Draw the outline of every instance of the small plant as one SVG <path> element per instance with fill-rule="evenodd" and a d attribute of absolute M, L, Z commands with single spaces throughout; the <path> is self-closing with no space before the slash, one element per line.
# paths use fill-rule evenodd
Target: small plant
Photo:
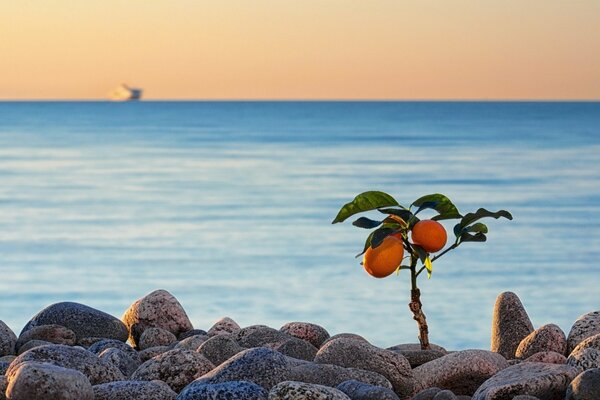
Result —
<path fill-rule="evenodd" d="M 462 215 L 448 197 L 441 194 L 430 194 L 417 199 L 407 208 L 403 207 L 390 194 L 378 191 L 369 191 L 360 194 L 342 207 L 332 223 L 339 223 L 358 213 L 375 210 L 387 216 L 381 220 L 377 220 L 361 217 L 354 221 L 352 225 L 367 229 L 374 229 L 367 238 L 362 252 L 357 257 L 363 255 L 363 266 L 367 273 L 377 278 L 383 278 L 401 270 L 409 270 L 411 279 L 411 300 L 409 307 L 419 328 L 419 341 L 423 350 L 429 349 L 428 328 L 420 297 L 420 291 L 417 285 L 417 279 L 424 270 L 430 279 L 432 272 L 432 263 L 448 252 L 467 242 L 483 242 L 487 240 L 488 227 L 478 220 L 487 217 L 498 218 L 502 217 L 512 220 L 512 215 L 504 210 L 492 212 L 480 207 L 476 212 Z M 447 232 L 439 220 L 459 220 L 453 230 L 455 241 L 444 249 L 447 242 Z M 438 214 L 430 219 L 420 219 L 416 216 L 425 209 L 431 209 Z M 403 260 L 408 260 L 408 265 L 403 265 Z M 431 253 L 441 252 L 432 257 Z M 419 261 L 422 265 L 417 269 Z"/>

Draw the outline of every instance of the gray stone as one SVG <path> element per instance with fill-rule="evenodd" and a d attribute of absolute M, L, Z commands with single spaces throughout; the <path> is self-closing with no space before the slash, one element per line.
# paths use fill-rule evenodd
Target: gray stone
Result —
<path fill-rule="evenodd" d="M 409 362 L 411 368 L 415 368 L 426 363 L 434 360 L 443 356 L 448 353 L 436 350 L 392 350 L 399 354 L 403 355 Z"/>
<path fill-rule="evenodd" d="M 0 356 L 10 355 L 14 355 L 16 350 L 15 347 L 17 340 L 17 338 L 15 334 L 4 322 L 0 320 Z"/>
<path fill-rule="evenodd" d="M 457 400 L 457 397 L 452 391 L 448 390 L 443 390 L 439 392 L 434 396 L 433 400 Z"/>
<path fill-rule="evenodd" d="M 6 398 L 5 394 L 8 384 L 8 382 L 6 376 L 2 375 L 0 375 L 0 400 L 6 400 Z"/>
<path fill-rule="evenodd" d="M 508 367 L 508 363 L 504 357 L 497 353 L 483 350 L 465 350 L 448 354 L 418 367 L 413 370 L 420 389 L 434 387 L 450 390 L 458 395 L 472 395 L 482 383 L 503 369 Z"/>
<path fill-rule="evenodd" d="M 536 353 L 546 351 L 551 351 L 566 355 L 567 344 L 566 337 L 561 328 L 554 324 L 546 324 L 531 333 L 522 340 L 515 353 L 515 358 L 524 359 L 529 357 Z"/>
<path fill-rule="evenodd" d="M 268 400 L 351 400 L 348 396 L 339 390 L 331 387 L 321 385 L 295 381 L 284 381 L 273 387 L 269 393 Z"/>
<path fill-rule="evenodd" d="M 500 354 L 507 359 L 513 359 L 520 342 L 534 330 L 528 315 L 519 298 L 515 293 L 509 292 L 502 292 L 496 299 L 493 312 L 491 334 L 491 351 L 496 352 Z"/>
<path fill-rule="evenodd" d="M 326 329 L 318 325 L 306 322 L 288 322 L 279 329 L 282 332 L 292 336 L 309 342 L 318 349 L 330 336 Z"/>
<path fill-rule="evenodd" d="M 124 313 L 122 320 L 129 332 L 129 337 L 130 341 L 134 346 L 138 346 L 140 337 L 146 329 L 155 327 L 167 330 L 177 336 L 192 329 L 192 325 L 184 309 L 175 297 L 165 290 L 156 290 L 133 303 Z"/>
<path fill-rule="evenodd" d="M 567 358 L 563 355 L 553 351 L 542 351 L 544 352 L 539 352 L 532 355 L 525 359 L 524 362 L 537 362 L 557 364 L 566 364 Z"/>
<path fill-rule="evenodd" d="M 228 317 L 223 317 L 214 323 L 207 333 L 209 337 L 211 337 L 222 334 L 228 334 L 237 333 L 241 328 L 234 320 Z"/>
<path fill-rule="evenodd" d="M 138 346 L 140 350 L 144 350 L 148 348 L 159 346 L 168 346 L 176 342 L 177 342 L 177 337 L 172 333 L 164 329 L 158 328 L 147 328 L 141 335 L 139 341 Z"/>
<path fill-rule="evenodd" d="M 107 348 L 98 355 L 100 359 L 107 361 L 111 363 L 117 367 L 123 374 L 125 378 L 129 378 L 141 364 L 140 357 L 134 358 L 131 354 L 117 348 Z"/>
<path fill-rule="evenodd" d="M 567 354 L 570 354 L 580 342 L 587 338 L 600 333 L 600 311 L 594 311 L 580 316 L 574 323 L 568 335 L 567 342 Z"/>
<path fill-rule="evenodd" d="M 413 372 L 408 361 L 401 355 L 393 351 L 379 348 L 363 341 L 350 338 L 339 338 L 330 341 L 321 347 L 314 360 L 315 363 L 326 364 L 332 364 L 344 367 L 351 367 L 376 372 L 387 378 L 392 384 L 395 392 L 402 398 L 410 396 L 414 393 L 415 385 Z"/>
<path fill-rule="evenodd" d="M 600 371 L 599 367 L 594 369 L 590 369 L 578 375 L 570 384 L 567 390 L 565 400 L 596 400 L 600 399 Z"/>
<path fill-rule="evenodd" d="M 175 400 L 177 395 L 168 385 L 160 381 L 117 381 L 93 386 L 93 390 L 96 400 Z"/>
<path fill-rule="evenodd" d="M 41 340 L 31 340 L 27 342 L 20 346 L 18 353 L 18 355 L 20 355 L 33 348 L 46 345 L 50 345 L 54 343 Z"/>
<path fill-rule="evenodd" d="M 78 340 L 87 337 L 101 337 L 123 341 L 127 341 L 127 329 L 120 320 L 104 312 L 82 304 L 71 302 L 63 302 L 53 304 L 47 307 L 34 316 L 25 326 L 20 335 L 37 326 L 55 324 L 64 326 L 74 332 Z"/>
<path fill-rule="evenodd" d="M 290 335 L 281 332 L 273 328 L 262 325 L 253 325 L 241 329 L 237 332 L 233 336 L 240 346 L 248 348 L 264 346 L 265 344 L 280 342 L 291 339 Z"/>
<path fill-rule="evenodd" d="M 200 345 L 209 339 L 209 335 L 196 335 L 185 338 L 176 344 L 175 348 L 181 348 L 189 350 L 196 351 Z"/>
<path fill-rule="evenodd" d="M 515 396 L 520 395 L 532 395 L 547 400 L 560 400 L 564 399 L 565 392 L 569 384 L 579 373 L 579 369 L 566 365 L 562 365 L 542 363 L 531 363 L 527 362 L 512 366 L 499 372 L 481 385 L 477 390 L 473 396 L 473 400 L 499 400 L 510 399 Z"/>
<path fill-rule="evenodd" d="M 116 340 L 108 339 L 104 339 L 94 343 L 93 345 L 88 348 L 88 351 L 98 355 L 104 351 L 108 349 L 113 348 L 120 350 L 126 353 L 131 357 L 133 361 L 139 365 L 143 362 L 141 357 L 139 353 L 134 349 L 126 343 Z"/>
<path fill-rule="evenodd" d="M 595 334 L 582 340 L 573 350 L 572 353 L 574 353 L 583 349 L 588 348 L 594 348 L 598 350 L 600 350 L 600 334 Z"/>
<path fill-rule="evenodd" d="M 268 392 L 260 386 L 252 382 L 244 381 L 230 381 L 222 383 L 210 384 L 194 381 L 183 389 L 176 400 L 219 400 L 223 399 L 242 400 L 268 400 Z"/>
<path fill-rule="evenodd" d="M 442 389 L 435 387 L 430 387 L 419 391 L 413 398 L 412 396 L 412 400 L 433 400 L 433 399 L 438 393 L 442 391 Z"/>
<path fill-rule="evenodd" d="M 404 344 L 399 344 L 388 348 L 388 350 L 396 351 L 400 352 L 409 351 L 421 351 L 421 343 L 402 343 Z M 444 355 L 449 353 L 445 348 L 441 346 L 436 344 L 430 343 L 430 350 L 440 352 L 444 354 Z"/>
<path fill-rule="evenodd" d="M 98 337 L 84 337 L 86 338 L 81 338 L 77 339 L 77 345 L 86 348 L 86 349 L 90 347 L 94 344 L 99 341 L 106 340 L 113 340 L 115 339 L 110 339 Z"/>
<path fill-rule="evenodd" d="M 123 380 L 124 376 L 118 368 L 112 364 L 101 359 L 96 355 L 82 348 L 53 344 L 36 347 L 18 356 L 11 364 L 7 372 L 9 374 L 19 368 L 23 363 L 30 362 L 41 362 L 50 364 L 79 371 L 85 375 L 93 385 L 118 380 Z"/>
<path fill-rule="evenodd" d="M 1 356 L 0 358 L 0 362 L 9 362 L 9 363 L 13 361 L 17 357 L 14 355 L 7 355 L 5 356 Z"/>
<path fill-rule="evenodd" d="M 355 368 L 346 368 L 331 364 L 317 364 L 312 362 L 302 361 L 301 363 L 294 366 L 291 371 L 291 380 L 313 383 L 327 386 L 334 387 L 347 380 L 355 380 L 369 384 L 386 388 L 393 389 L 391 382 L 382 375 L 376 372 Z"/>
<path fill-rule="evenodd" d="M 369 341 L 362 336 L 357 334 L 351 333 L 342 333 L 332 336 L 323 342 L 321 346 L 322 347 L 330 341 L 337 339 L 342 338 L 352 339 L 362 341 L 369 343 L 371 343 Z"/>
<path fill-rule="evenodd" d="M 8 369 L 10 362 L 2 361 L 0 361 L 0 375 L 4 375 Z"/>
<path fill-rule="evenodd" d="M 142 363 L 148 361 L 148 360 L 164 353 L 170 350 L 172 350 L 167 346 L 156 346 L 158 347 L 154 347 L 140 351 L 138 354 L 140 358 Z"/>
<path fill-rule="evenodd" d="M 55 344 L 63 344 L 72 346 L 76 344 L 76 336 L 73 331 L 61 325 L 53 324 L 49 325 L 42 325 L 36 326 L 27 331 L 23 332 L 19 337 L 16 344 L 16 350 L 18 351 L 21 346 L 27 342 L 33 340 L 40 340 Z"/>
<path fill-rule="evenodd" d="M 513 396 L 512 400 L 541 400 L 537 397 L 528 395 L 518 395 L 514 397 Z"/>
<path fill-rule="evenodd" d="M 309 361 L 313 361 L 316 355 L 318 350 L 312 344 L 306 341 L 293 337 L 290 339 L 275 343 L 270 343 L 265 345 L 264 347 L 268 347 L 273 349 L 287 356 L 298 359 Z"/>
<path fill-rule="evenodd" d="M 343 392 L 352 400 L 400 400 L 399 398 L 391 389 L 373 385 L 354 380 L 350 380 L 342 382 L 335 388 Z"/>
<path fill-rule="evenodd" d="M 585 347 L 579 348 L 579 347 L 571 353 L 567 360 L 567 364 L 571 366 L 577 367 L 583 370 L 586 370 L 596 368 L 600 368 L 600 350 L 592 347 Z"/>
<path fill-rule="evenodd" d="M 94 396 L 91 384 L 86 376 L 78 371 L 46 363 L 30 362 L 21 363 L 18 368 L 13 369 L 7 374 L 8 386 L 6 390 L 6 397 L 11 400 L 32 400 L 41 399 L 64 400 L 94 400 Z"/>
<path fill-rule="evenodd" d="M 212 337 L 203 343 L 197 348 L 197 352 L 203 355 L 216 366 L 221 364 L 241 351 L 245 350 L 245 348 L 240 346 L 231 334 L 220 334 Z"/>
<path fill-rule="evenodd" d="M 182 389 L 196 378 L 205 374 L 215 367 L 212 363 L 199 353 L 182 349 L 173 349 L 157 356 L 143 363 L 131 376 L 131 380 L 144 380 L 148 381 L 155 380 L 160 380 L 166 383 L 176 392 L 180 392 Z"/>
<path fill-rule="evenodd" d="M 192 329 L 178 335 L 178 340 L 181 341 L 189 337 L 199 335 L 208 335 L 207 332 L 201 329 Z"/>

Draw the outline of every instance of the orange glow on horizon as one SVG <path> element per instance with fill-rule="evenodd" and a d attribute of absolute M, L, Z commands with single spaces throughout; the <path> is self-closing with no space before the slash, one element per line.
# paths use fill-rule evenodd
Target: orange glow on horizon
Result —
<path fill-rule="evenodd" d="M 125 1 L 27 0 L 0 3 L 0 99 L 104 99 L 109 91 L 122 82 L 143 88 L 145 99 L 600 99 L 600 2 L 595 0 L 568 2 L 556 0 L 495 0 L 483 2 L 460 0 L 449 2 L 428 0 L 417 2 L 398 0 L 307 0 L 299 1 L 255 0 L 226 0 L 215 2 L 202 0 L 131 0 Z"/>

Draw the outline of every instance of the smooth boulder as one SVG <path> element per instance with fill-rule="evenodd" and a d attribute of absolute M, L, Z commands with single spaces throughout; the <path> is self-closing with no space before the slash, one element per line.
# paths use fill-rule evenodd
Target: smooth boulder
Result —
<path fill-rule="evenodd" d="M 72 346 L 76 344 L 77 339 L 75 334 L 72 330 L 61 325 L 53 324 L 48 325 L 42 325 L 36 326 L 27 331 L 23 332 L 19 337 L 17 341 L 16 348 L 17 351 L 26 343 L 32 340 L 40 340 L 55 344 L 62 344 Z"/>
<path fill-rule="evenodd" d="M 138 356 L 136 359 L 131 354 L 117 348 L 107 348 L 98 355 L 99 358 L 103 360 L 111 363 L 117 367 L 123 374 L 128 379 L 137 369 L 141 365 L 141 361 Z"/>
<path fill-rule="evenodd" d="M 167 384 L 159 381 L 117 381 L 93 386 L 93 390 L 96 400 L 175 400 L 177 395 Z"/>
<path fill-rule="evenodd" d="M 592 347 L 581 347 L 583 348 L 578 348 L 572 352 L 568 358 L 566 364 L 577 367 L 583 370 L 593 369 L 596 368 L 600 368 L 600 350 Z"/>
<path fill-rule="evenodd" d="M 223 317 L 214 323 L 212 327 L 208 330 L 207 335 L 210 337 L 223 334 L 228 334 L 237 333 L 241 328 L 234 320 L 228 317 Z"/>
<path fill-rule="evenodd" d="M 573 379 L 567 389 L 565 400 L 596 400 L 600 399 L 600 368 L 595 368 L 583 372 Z"/>
<path fill-rule="evenodd" d="M 563 355 L 559 353 L 552 351 L 544 351 L 535 353 L 522 361 L 525 362 L 537 362 L 557 364 L 566 364 L 567 358 Z"/>
<path fill-rule="evenodd" d="M 282 332 L 292 336 L 309 342 L 318 349 L 330 336 L 326 329 L 316 324 L 305 322 L 288 322 L 279 329 Z"/>
<path fill-rule="evenodd" d="M 400 400 L 393 390 L 386 388 L 369 384 L 354 380 L 349 380 L 341 383 L 335 388 L 343 392 L 352 400 Z"/>
<path fill-rule="evenodd" d="M 534 330 L 533 326 L 525 309 L 518 296 L 512 292 L 504 292 L 497 296 L 493 310 L 491 334 L 491 351 L 496 352 L 500 354 L 507 359 L 513 359 L 519 343 Z"/>
<path fill-rule="evenodd" d="M 172 344 L 177 342 L 177 337 L 172 333 L 164 329 L 158 328 L 147 328 L 141 335 L 138 346 L 140 350 L 144 350 L 148 348 L 159 346 L 168 346 Z"/>
<path fill-rule="evenodd" d="M 269 400 L 351 400 L 346 394 L 337 389 L 330 387 L 321 385 L 295 381 L 285 381 L 278 384 L 271 389 L 269 393 Z"/>
<path fill-rule="evenodd" d="M 551 351 L 565 355 L 567 348 L 567 342 L 566 337 L 561 328 L 554 324 L 546 324 L 532 332 L 521 341 L 515 353 L 515 357 L 518 359 L 524 359 L 529 357 L 536 353 L 546 351 Z"/>
<path fill-rule="evenodd" d="M 576 320 L 571 328 L 567 337 L 567 353 L 570 354 L 580 342 L 589 337 L 600 333 L 600 311 L 594 311 L 581 316 Z"/>
<path fill-rule="evenodd" d="M 10 355 L 14 355 L 16 351 L 15 346 L 17 342 L 17 338 L 14 332 L 0 319 L 0 356 Z"/>
<path fill-rule="evenodd" d="M 252 382 L 246 381 L 230 381 L 222 383 L 210 384 L 198 381 L 194 381 L 184 388 L 180 393 L 176 400 L 217 400 L 224 399 L 247 400 L 268 400 L 268 392 L 260 386 Z"/>
<path fill-rule="evenodd" d="M 239 345 L 237 341 L 233 338 L 231 334 L 220 334 L 212 337 L 201 344 L 196 350 L 199 353 L 203 355 L 216 366 L 221 364 L 241 351 L 245 350 L 245 348 Z"/>

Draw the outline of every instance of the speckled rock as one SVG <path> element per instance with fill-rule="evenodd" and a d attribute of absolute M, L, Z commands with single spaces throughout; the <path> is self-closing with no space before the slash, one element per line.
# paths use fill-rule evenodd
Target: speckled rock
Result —
<path fill-rule="evenodd" d="M 241 329 L 237 332 L 233 336 L 240 346 L 248 348 L 263 346 L 270 343 L 282 342 L 291 338 L 291 336 L 275 329 L 264 325 L 253 325 Z"/>
<path fill-rule="evenodd" d="M 10 355 L 14 355 L 16 350 L 15 347 L 17 340 L 17 338 L 15 334 L 4 322 L 0 320 L 0 356 Z"/>
<path fill-rule="evenodd" d="M 582 340 L 574 349 L 573 352 L 579 351 L 585 348 L 594 348 L 598 350 L 600 350 L 600 334 L 595 334 Z"/>
<path fill-rule="evenodd" d="M 4 361 L 0 361 L 0 375 L 4 375 L 8 369 L 10 362 Z"/>
<path fill-rule="evenodd" d="M 99 341 L 106 340 L 112 340 L 114 339 L 110 339 L 98 337 L 86 337 L 82 338 L 78 338 L 76 344 L 79 346 L 86 348 L 86 349 L 90 347 L 94 344 Z"/>
<path fill-rule="evenodd" d="M 413 372 L 418 384 L 418 389 L 423 389 L 433 387 L 450 390 L 458 395 L 472 395 L 482 383 L 503 369 L 508 367 L 508 363 L 504 357 L 497 353 L 483 350 L 465 350 L 449 354 L 415 368 Z"/>
<path fill-rule="evenodd" d="M 17 354 L 20 355 L 33 348 L 41 346 L 49 345 L 53 344 L 53 343 L 41 340 L 31 340 L 21 345 Z"/>
<path fill-rule="evenodd" d="M 580 368 L 583 370 L 586 370 L 596 368 L 600 368 L 600 350 L 592 347 L 579 347 L 571 353 L 567 360 L 568 365 Z"/>
<path fill-rule="evenodd" d="M 435 387 L 430 387 L 420 391 L 414 396 L 413 396 L 411 400 L 433 400 L 433 399 L 438 393 L 442 391 L 442 389 Z"/>
<path fill-rule="evenodd" d="M 27 331 L 23 332 L 19 337 L 16 344 L 16 350 L 19 350 L 20 347 L 27 342 L 33 340 L 40 340 L 55 344 L 63 344 L 72 346 L 76 344 L 76 336 L 73 331 L 61 325 L 53 324 L 49 325 L 42 325 L 36 326 Z"/>
<path fill-rule="evenodd" d="M 223 317 L 214 323 L 207 333 L 209 337 L 211 337 L 222 334 L 228 334 L 237 333 L 241 328 L 234 320 L 228 317 Z"/>
<path fill-rule="evenodd" d="M 77 339 L 88 337 L 101 337 L 123 341 L 127 341 L 127 330 L 124 324 L 118 319 L 104 312 L 82 304 L 71 302 L 61 302 L 50 305 L 34 316 L 25 326 L 22 331 L 21 335 L 36 326 L 57 324 L 66 327 L 75 333 Z"/>
<path fill-rule="evenodd" d="M 128 344 L 120 341 L 108 339 L 104 339 L 94 343 L 93 345 L 88 348 L 88 351 L 98 355 L 107 349 L 111 348 L 115 348 L 120 350 L 128 354 L 137 365 L 142 364 L 142 360 L 139 353 Z"/>
<path fill-rule="evenodd" d="M 159 346 L 168 346 L 173 343 L 177 342 L 177 337 L 172 333 L 164 329 L 158 328 L 147 328 L 141 335 L 139 341 L 138 346 L 140 350 L 144 350 L 148 348 Z"/>
<path fill-rule="evenodd" d="M 197 352 L 203 355 L 216 366 L 221 364 L 241 351 L 246 349 L 238 344 L 231 334 L 220 334 L 212 337 L 203 343 L 197 348 Z"/>
<path fill-rule="evenodd" d="M 201 329 L 192 329 L 178 335 L 178 340 L 181 341 L 187 338 L 198 335 L 208 335 L 207 332 Z"/>
<path fill-rule="evenodd" d="M 7 375 L 8 385 L 6 392 L 6 397 L 11 400 L 34 400 L 38 399 L 67 400 L 94 400 L 94 396 L 91 384 L 86 376 L 78 371 L 46 363 L 30 362 L 19 364 L 19 367 L 11 370 Z"/>
<path fill-rule="evenodd" d="M 351 400 L 348 396 L 342 392 L 334 388 L 326 386 L 295 381 L 284 381 L 273 387 L 269 393 L 268 400 Z"/>
<path fill-rule="evenodd" d="M 512 400 L 540 400 L 539 398 L 535 396 L 525 395 L 518 395 L 514 397 L 513 396 Z"/>
<path fill-rule="evenodd" d="M 306 341 L 294 337 L 280 342 L 274 343 L 270 343 L 263 346 L 268 347 L 273 349 L 285 355 L 290 357 L 308 361 L 313 361 L 316 355 L 318 350 L 312 344 Z"/>
<path fill-rule="evenodd" d="M 330 336 L 326 329 L 318 325 L 306 322 L 290 322 L 283 325 L 280 329 L 281 332 L 288 334 L 292 336 L 309 342 L 318 349 Z"/>
<path fill-rule="evenodd" d="M 531 333 L 522 340 L 515 353 L 515 358 L 524 359 L 529 357 L 536 353 L 544 351 L 553 351 L 565 355 L 567 347 L 566 337 L 561 328 L 554 324 L 546 324 Z"/>
<path fill-rule="evenodd" d="M 6 376 L 2 375 L 0 375 L 0 400 L 6 400 L 6 398 L 5 394 L 8 384 L 8 382 Z"/>
<path fill-rule="evenodd" d="M 123 374 L 125 378 L 129 378 L 141 364 L 141 361 L 139 357 L 135 358 L 129 353 L 124 351 L 117 348 L 107 348 L 98 355 L 100 359 L 104 360 L 111 363 L 117 367 Z"/>
<path fill-rule="evenodd" d="M 50 364 L 79 371 L 85 375 L 93 385 L 118 380 L 124 380 L 124 376 L 118 368 L 112 364 L 101 359 L 96 355 L 82 348 L 69 346 L 52 344 L 53 345 L 40 346 L 32 349 L 18 356 L 9 367 L 8 374 L 20 367 L 21 364 L 28 362 L 41 362 Z"/>
<path fill-rule="evenodd" d="M 181 348 L 189 350 L 196 351 L 200 345 L 209 339 L 209 335 L 203 335 L 199 334 L 199 335 L 190 336 L 182 340 L 176 344 L 175 348 Z"/>
<path fill-rule="evenodd" d="M 313 383 L 327 386 L 334 387 L 347 380 L 355 380 L 369 384 L 384 387 L 389 389 L 393 389 L 391 382 L 382 375 L 376 372 L 355 368 L 346 368 L 331 364 L 319 364 L 303 361 L 299 364 L 295 365 L 291 371 L 291 380 Z"/>
<path fill-rule="evenodd" d="M 175 400 L 177 394 L 166 384 L 160 381 L 117 381 L 93 386 L 93 390 L 96 400 Z"/>
<path fill-rule="evenodd" d="M 457 397 L 452 391 L 448 390 L 442 390 L 436 394 L 433 398 L 433 400 L 457 400 Z"/>
<path fill-rule="evenodd" d="M 577 345 L 582 341 L 587 338 L 600 333 L 600 311 L 594 311 L 580 316 L 574 323 L 568 334 L 567 343 L 567 354 L 570 354 Z"/>
<path fill-rule="evenodd" d="M 335 388 L 343 392 L 352 400 L 400 400 L 398 396 L 391 389 L 373 385 L 367 384 L 366 383 L 354 380 L 350 380 L 342 382 Z"/>
<path fill-rule="evenodd" d="M 164 329 L 177 336 L 182 333 L 193 329 L 192 325 L 184 309 L 175 297 L 165 290 L 156 290 L 133 303 L 124 313 L 122 320 L 129 332 L 129 337 L 130 341 L 134 346 L 138 346 L 140 337 L 146 329 L 155 327 Z"/>
<path fill-rule="evenodd" d="M 246 381 L 230 381 L 222 383 L 210 384 L 194 381 L 183 389 L 176 400 L 219 400 L 223 399 L 242 400 L 268 400 L 268 392 L 260 386 L 252 382 Z"/>
<path fill-rule="evenodd" d="M 579 373 L 579 369 L 566 365 L 562 365 L 542 363 L 531 363 L 527 362 L 512 366 L 499 372 L 481 385 L 473 396 L 473 400 L 499 400 L 510 399 L 515 396 L 520 395 L 532 395 L 547 400 L 564 400 L 565 392 L 569 384 Z"/>
<path fill-rule="evenodd" d="M 388 350 L 397 351 L 422 351 L 420 343 L 403 343 L 387 348 Z M 448 355 L 448 351 L 443 347 L 434 343 L 430 343 L 430 350 L 437 351 L 441 352 Z"/>
<path fill-rule="evenodd" d="M 340 333 L 333 336 L 332 336 L 323 342 L 321 346 L 322 347 L 330 341 L 333 340 L 341 338 L 353 339 L 363 341 L 369 343 L 370 343 L 367 339 L 360 335 L 352 333 Z"/>
<path fill-rule="evenodd" d="M 434 360 L 443 356 L 448 353 L 436 350 L 391 350 L 405 357 L 409 362 L 411 368 L 415 368 L 426 363 Z"/>
<path fill-rule="evenodd" d="M 515 293 L 509 292 L 502 292 L 496 299 L 493 312 L 491 334 L 491 351 L 496 352 L 500 354 L 507 359 L 512 359 L 521 341 L 533 331 L 533 326 L 519 298 Z"/>
<path fill-rule="evenodd" d="M 565 356 L 556 352 L 550 351 L 546 351 L 542 352 L 539 352 L 532 355 L 525 359 L 524 362 L 537 362 L 557 364 L 566 364 L 567 360 Z"/>
<path fill-rule="evenodd" d="M 585 371 L 577 376 L 570 384 L 567 390 L 565 400 L 596 400 L 600 399 L 600 369 L 596 368 Z"/>
<path fill-rule="evenodd" d="M 173 349 L 157 356 L 143 363 L 131 376 L 131 380 L 144 380 L 148 381 L 155 380 L 160 380 L 165 382 L 177 393 L 196 378 L 205 374 L 215 367 L 212 363 L 199 353 L 182 349 Z"/>
<path fill-rule="evenodd" d="M 316 363 L 325 364 L 332 364 L 344 367 L 351 367 L 376 372 L 386 377 L 392 384 L 395 392 L 402 398 L 412 395 L 414 393 L 415 385 L 413 372 L 408 361 L 401 355 L 393 351 L 379 348 L 363 341 L 349 338 L 339 338 L 330 341 L 321 347 L 314 359 Z"/>
<path fill-rule="evenodd" d="M 154 347 L 140 351 L 138 353 L 142 363 L 147 361 L 152 358 L 171 350 L 168 346 L 156 346 L 158 347 Z"/>
<path fill-rule="evenodd" d="M 5 356 L 1 356 L 0 358 L 0 362 L 9 362 L 9 363 L 13 361 L 17 357 L 14 355 L 7 355 Z"/>

